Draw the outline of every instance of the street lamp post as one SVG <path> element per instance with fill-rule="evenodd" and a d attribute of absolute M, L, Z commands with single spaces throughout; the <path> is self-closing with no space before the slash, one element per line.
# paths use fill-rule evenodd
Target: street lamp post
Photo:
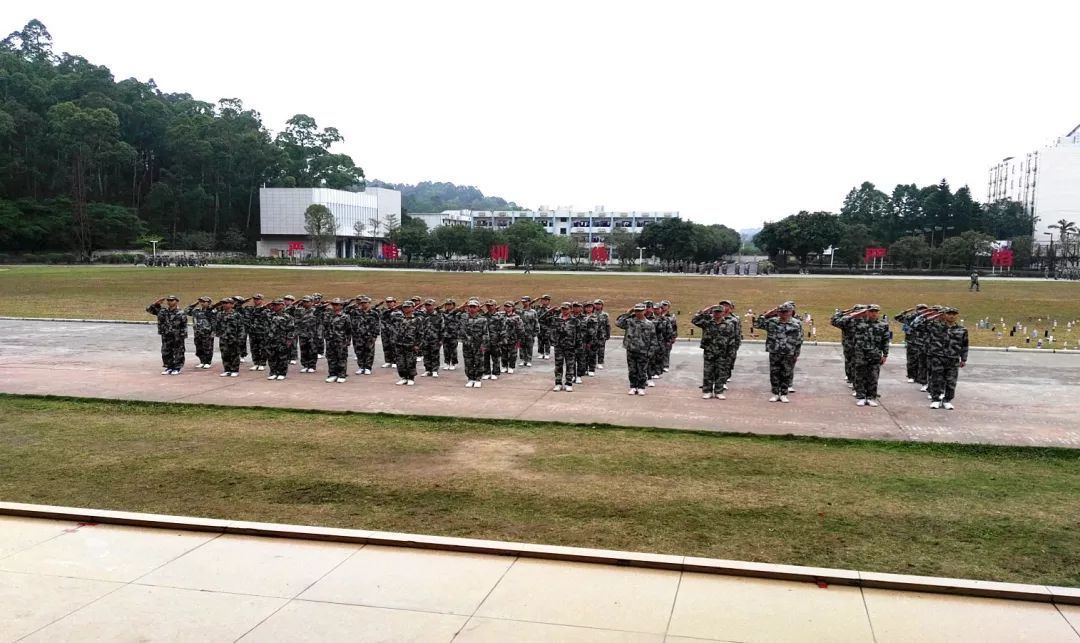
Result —
<path fill-rule="evenodd" d="M 642 265 L 643 261 L 643 253 L 646 248 L 644 247 L 636 247 L 639 252 L 639 266 Z"/>
<path fill-rule="evenodd" d="M 1047 232 L 1042 233 L 1050 237 L 1049 250 L 1049 268 L 1050 276 L 1053 277 L 1055 272 L 1056 255 L 1054 247 L 1054 242 L 1053 233 Z"/>
<path fill-rule="evenodd" d="M 152 245 L 153 257 L 156 258 L 156 244 L 160 241 L 156 240 L 149 240 Z"/>

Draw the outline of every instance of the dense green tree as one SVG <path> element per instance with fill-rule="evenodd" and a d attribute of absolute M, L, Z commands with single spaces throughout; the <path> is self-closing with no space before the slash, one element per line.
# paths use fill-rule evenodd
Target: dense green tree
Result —
<path fill-rule="evenodd" d="M 456 255 L 469 255 L 471 247 L 471 229 L 464 225 L 445 225 L 435 228 L 430 235 L 430 245 L 432 253 L 448 259 Z"/>
<path fill-rule="evenodd" d="M 846 224 L 858 224 L 864 226 L 866 230 L 870 231 L 879 236 L 884 236 L 891 227 L 891 210 L 889 196 L 877 189 L 873 183 L 864 181 L 859 188 L 853 188 L 845 198 L 839 213 L 841 221 Z"/>
<path fill-rule="evenodd" d="M 1023 204 L 1014 200 L 1003 199 L 987 205 L 982 215 L 980 229 L 992 235 L 997 239 L 1007 239 L 1020 236 L 1029 236 L 1033 234 L 1035 221 L 1032 216 L 1028 214 Z"/>
<path fill-rule="evenodd" d="M 1009 247 L 1013 252 L 1013 268 L 1026 268 L 1030 266 L 1033 254 L 1033 237 L 1029 235 L 1020 235 L 1009 240 Z"/>
<path fill-rule="evenodd" d="M 667 218 L 652 222 L 645 226 L 638 238 L 641 247 L 646 248 L 646 254 L 665 260 L 691 259 L 696 251 L 696 244 L 694 224 L 686 220 L 675 218 Z"/>
<path fill-rule="evenodd" d="M 402 217 L 401 224 L 393 228 L 387 235 L 390 242 L 396 245 L 405 256 L 407 263 L 411 263 L 413 256 L 426 256 L 429 252 L 429 234 L 427 226 L 423 220 L 407 216 Z"/>
<path fill-rule="evenodd" d="M 337 224 L 336 218 L 326 206 L 319 204 L 310 204 L 304 212 L 305 230 L 311 241 L 314 254 L 316 258 L 321 258 L 327 251 L 328 247 L 334 243 L 336 238 Z"/>
<path fill-rule="evenodd" d="M 788 252 L 797 259 L 801 266 L 806 266 L 810 255 L 820 253 L 831 245 L 837 245 L 842 233 L 840 218 L 835 214 L 827 212 L 812 212 L 802 211 L 797 214 L 789 216 L 775 223 L 767 223 L 754 238 L 754 243 L 768 253 L 771 258 L 776 258 L 782 252 Z"/>
<path fill-rule="evenodd" d="M 623 227 L 615 226 L 608 238 L 608 244 L 618 258 L 620 265 L 625 266 L 633 265 L 636 261 L 638 256 L 638 240 L 637 236 L 629 232 Z"/>
<path fill-rule="evenodd" d="M 947 262 L 956 265 L 961 265 L 969 271 L 978 262 L 980 257 L 989 257 L 991 253 L 994 239 L 989 235 L 973 231 L 966 231 L 957 236 L 946 239 L 941 247 L 942 255 Z"/>
<path fill-rule="evenodd" d="M 843 264 L 849 267 L 854 267 L 862 263 L 865 256 L 865 248 L 875 245 L 875 240 L 868 225 L 861 223 L 841 223 L 840 235 L 837 243 L 836 256 Z"/>
<path fill-rule="evenodd" d="M 899 265 L 907 269 L 918 267 L 926 260 L 930 252 L 930 247 L 921 235 L 913 235 L 900 238 L 890 245 L 888 251 L 888 258 L 894 264 Z"/>
<path fill-rule="evenodd" d="M 508 227 L 503 233 L 509 246 L 510 256 L 515 265 L 537 261 L 552 254 L 552 236 L 538 222 L 527 220 L 519 220 Z"/>

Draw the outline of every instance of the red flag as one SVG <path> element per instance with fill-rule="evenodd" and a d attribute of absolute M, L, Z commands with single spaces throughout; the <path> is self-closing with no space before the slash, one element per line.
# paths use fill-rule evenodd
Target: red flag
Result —
<path fill-rule="evenodd" d="M 864 253 L 864 263 L 869 263 L 873 260 L 879 258 L 884 258 L 887 251 L 885 247 L 866 247 Z"/>
<path fill-rule="evenodd" d="M 384 259 L 398 259 L 400 252 L 398 247 L 394 244 L 388 243 L 384 243 L 382 247 L 382 253 Z"/>
<path fill-rule="evenodd" d="M 497 244 L 490 247 L 490 258 L 496 261 L 509 261 L 509 248 L 508 244 Z"/>

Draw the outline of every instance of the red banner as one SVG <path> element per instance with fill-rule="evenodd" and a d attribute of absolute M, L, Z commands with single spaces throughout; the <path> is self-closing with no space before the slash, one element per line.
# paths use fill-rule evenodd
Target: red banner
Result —
<path fill-rule="evenodd" d="M 384 259 L 398 259 L 400 255 L 400 251 L 398 247 L 394 244 L 388 243 L 384 243 L 382 247 L 382 255 Z"/>
<path fill-rule="evenodd" d="M 866 247 L 864 253 L 864 263 L 870 263 L 873 259 L 883 258 L 886 256 L 887 250 L 885 247 Z"/>
<path fill-rule="evenodd" d="M 992 266 L 1013 268 L 1014 256 L 1014 252 L 1010 249 L 1000 249 L 992 252 L 991 257 Z"/>
<path fill-rule="evenodd" d="M 288 242 L 288 249 L 291 253 L 291 251 L 300 250 L 304 250 L 305 246 L 304 242 L 290 241 L 292 242 Z"/>
<path fill-rule="evenodd" d="M 490 249 L 490 257 L 492 260 L 505 262 L 509 260 L 509 244 L 499 244 L 497 245 L 492 245 Z"/>
<path fill-rule="evenodd" d="M 594 262 L 608 262 L 610 259 L 610 254 L 609 249 L 604 246 L 599 246 L 591 249 L 591 260 Z"/>

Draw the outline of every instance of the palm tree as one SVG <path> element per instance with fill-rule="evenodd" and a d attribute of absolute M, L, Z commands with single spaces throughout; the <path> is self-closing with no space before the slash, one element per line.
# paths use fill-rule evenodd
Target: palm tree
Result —
<path fill-rule="evenodd" d="M 1059 230 L 1059 244 L 1064 254 L 1068 255 L 1068 246 L 1066 240 L 1067 235 L 1078 232 L 1077 223 L 1069 221 L 1060 218 L 1056 224 L 1052 224 L 1047 227 Z M 1053 263 L 1055 257 L 1051 256 L 1051 262 Z"/>

